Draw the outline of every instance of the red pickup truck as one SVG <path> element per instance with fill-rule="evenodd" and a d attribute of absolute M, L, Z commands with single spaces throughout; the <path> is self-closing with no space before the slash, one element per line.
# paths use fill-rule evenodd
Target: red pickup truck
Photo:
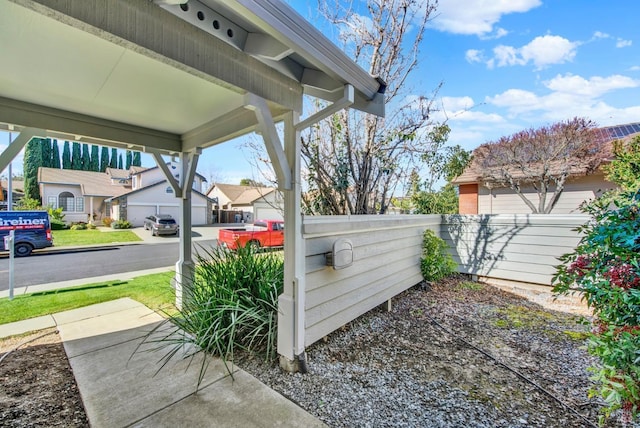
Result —
<path fill-rule="evenodd" d="M 284 244 L 284 222 L 280 220 L 259 220 L 250 225 L 245 228 L 241 228 L 219 229 L 218 244 L 223 245 L 231 249 L 236 249 L 247 245 L 251 245 L 257 248 L 264 247 L 282 247 Z"/>

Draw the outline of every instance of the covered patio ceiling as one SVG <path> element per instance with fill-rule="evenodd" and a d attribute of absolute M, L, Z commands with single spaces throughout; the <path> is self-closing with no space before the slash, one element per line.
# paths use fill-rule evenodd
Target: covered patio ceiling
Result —
<path fill-rule="evenodd" d="M 342 97 L 345 85 L 353 86 L 355 94 L 353 107 L 380 115 L 384 114 L 383 84 L 365 72 L 283 1 L 275 0 L 191 0 L 183 4 L 170 0 L 5 0 L 0 3 L 0 58 L 4 59 L 0 72 L 0 129 L 18 132 L 26 128 L 36 129 L 41 136 L 168 154 L 184 153 L 214 145 L 253 131 L 259 126 L 255 111 L 255 99 L 262 100 L 272 119 L 277 122 L 289 111 L 301 112 L 303 93 L 334 102 Z M 0 171 L 7 166 L 7 156 L 0 157 Z"/>

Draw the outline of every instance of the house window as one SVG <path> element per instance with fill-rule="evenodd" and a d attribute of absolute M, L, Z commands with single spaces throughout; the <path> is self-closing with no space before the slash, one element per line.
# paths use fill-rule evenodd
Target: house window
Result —
<path fill-rule="evenodd" d="M 54 209 L 56 209 L 58 206 L 58 198 L 54 196 L 49 196 L 47 199 L 47 205 Z"/>
<path fill-rule="evenodd" d="M 84 197 L 74 197 L 73 193 L 67 192 L 61 192 L 58 197 L 58 207 L 62 207 L 63 211 L 68 212 L 84 212 Z"/>
<path fill-rule="evenodd" d="M 171 186 L 168 186 L 166 189 L 166 193 L 173 193 L 173 190 Z"/>

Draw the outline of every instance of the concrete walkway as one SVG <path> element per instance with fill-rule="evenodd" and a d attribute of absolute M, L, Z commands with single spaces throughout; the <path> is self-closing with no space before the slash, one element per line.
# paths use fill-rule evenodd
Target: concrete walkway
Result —
<path fill-rule="evenodd" d="M 235 367 L 232 380 L 220 359 L 206 357 L 201 353 L 192 360 L 176 354 L 161 370 L 161 360 L 167 350 L 154 350 L 154 345 L 143 345 L 138 349 L 144 337 L 163 320 L 160 316 L 134 300 L 125 298 L 22 322 L 0 325 L 0 337 L 53 326 L 57 326 L 78 385 L 91 427 L 317 427 L 323 427 L 323 423 L 287 399 L 269 388 L 247 373 Z M 198 392 L 196 387 L 203 359 L 207 358 L 208 367 Z"/>

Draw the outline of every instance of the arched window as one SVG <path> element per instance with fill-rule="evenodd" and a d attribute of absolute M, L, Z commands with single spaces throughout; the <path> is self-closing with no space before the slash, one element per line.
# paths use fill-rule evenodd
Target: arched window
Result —
<path fill-rule="evenodd" d="M 58 197 L 58 207 L 62 207 L 64 212 L 65 211 L 75 211 L 75 199 L 73 194 L 65 191 L 65 192 L 60 193 Z"/>
<path fill-rule="evenodd" d="M 58 207 L 62 207 L 64 212 L 84 212 L 84 197 L 79 197 L 77 198 L 70 192 L 65 191 L 60 193 L 58 197 Z"/>

